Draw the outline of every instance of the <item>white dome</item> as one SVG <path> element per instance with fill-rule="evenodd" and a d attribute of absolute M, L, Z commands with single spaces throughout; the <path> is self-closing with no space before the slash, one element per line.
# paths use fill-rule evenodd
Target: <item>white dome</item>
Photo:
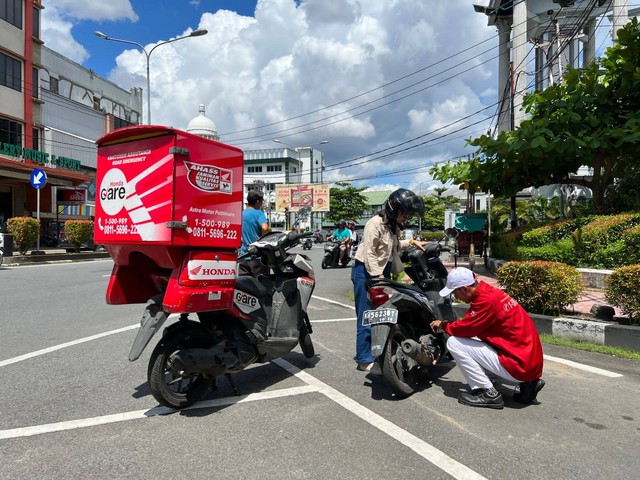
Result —
<path fill-rule="evenodd" d="M 199 106 L 199 114 L 190 121 L 186 129 L 187 132 L 207 138 L 215 140 L 219 140 L 219 138 L 216 127 L 213 121 L 205 116 L 205 105 L 201 104 Z"/>

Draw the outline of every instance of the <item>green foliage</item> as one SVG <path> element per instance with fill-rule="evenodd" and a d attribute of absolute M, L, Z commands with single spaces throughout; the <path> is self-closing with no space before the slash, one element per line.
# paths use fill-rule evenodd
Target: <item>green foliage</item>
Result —
<path fill-rule="evenodd" d="M 522 237 L 523 233 L 527 231 L 530 228 L 526 226 L 500 234 L 492 234 L 490 239 L 491 251 L 491 257 L 507 260 L 512 260 L 517 259 L 517 247 Z"/>
<path fill-rule="evenodd" d="M 600 216 L 596 217 L 589 223 L 575 230 L 572 235 L 575 250 L 580 264 L 589 265 L 595 267 L 601 267 L 605 265 L 611 266 L 609 261 L 601 257 L 599 251 L 606 249 L 609 244 L 622 240 L 622 232 L 633 226 L 640 224 L 640 214 L 620 214 L 612 216 Z M 621 247 L 613 247 L 612 252 Z"/>
<path fill-rule="evenodd" d="M 500 286 L 513 298 L 521 304 L 526 311 L 539 314 L 552 313 L 558 313 L 568 306 L 576 302 L 583 289 L 582 278 L 576 268 L 560 263 L 544 261 L 532 261 L 528 262 L 511 262 L 501 267 L 496 273 Z"/>
<path fill-rule="evenodd" d="M 640 225 L 636 226 L 626 230 L 622 233 L 623 251 L 623 263 L 616 266 L 623 265 L 640 264 Z"/>
<path fill-rule="evenodd" d="M 362 216 L 368 206 L 366 197 L 361 194 L 367 187 L 358 188 L 354 187 L 348 182 L 336 182 L 336 187 L 330 188 L 330 210 L 326 216 L 326 220 L 335 224 L 341 219 L 345 220 L 356 219 Z"/>
<path fill-rule="evenodd" d="M 638 286 L 640 283 L 640 265 L 631 265 L 616 269 L 605 281 L 607 288 L 605 294 L 606 300 L 613 305 L 619 307 L 624 314 L 628 315 L 634 324 L 640 324 L 640 290 Z"/>
<path fill-rule="evenodd" d="M 420 231 L 419 234 L 423 241 L 440 241 L 444 236 L 444 235 L 443 231 Z"/>
<path fill-rule="evenodd" d="M 7 220 L 7 230 L 13 237 L 14 248 L 21 254 L 24 255 L 33 244 L 37 241 L 39 234 L 39 222 L 37 219 L 30 217 L 13 217 Z"/>
<path fill-rule="evenodd" d="M 92 235 L 94 226 L 93 222 L 88 220 L 69 220 L 65 222 L 65 234 L 67 238 L 74 246 L 76 252 L 80 252 L 80 246 L 88 242 Z"/>
<path fill-rule="evenodd" d="M 521 246 L 517 247 L 517 259 L 527 261 L 538 260 L 544 260 L 569 264 L 573 263 L 575 257 L 575 253 L 573 243 L 570 238 L 566 238 L 548 244 L 534 247 Z"/>

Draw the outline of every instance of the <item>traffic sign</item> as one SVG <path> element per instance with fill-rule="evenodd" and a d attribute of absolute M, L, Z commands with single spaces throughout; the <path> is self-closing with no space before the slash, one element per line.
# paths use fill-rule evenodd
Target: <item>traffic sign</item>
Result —
<path fill-rule="evenodd" d="M 47 176 L 45 171 L 37 168 L 31 172 L 30 179 L 31 186 L 37 189 L 42 189 L 45 185 L 47 180 Z"/>

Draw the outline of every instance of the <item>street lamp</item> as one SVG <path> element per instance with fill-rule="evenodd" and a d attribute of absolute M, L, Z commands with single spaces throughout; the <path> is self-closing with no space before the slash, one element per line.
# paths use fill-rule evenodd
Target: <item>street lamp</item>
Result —
<path fill-rule="evenodd" d="M 157 44 L 147 52 L 146 48 L 141 44 L 133 41 L 113 38 L 99 31 L 94 31 L 95 35 L 105 40 L 129 44 L 139 47 L 144 53 L 146 57 L 146 68 L 147 90 L 147 124 L 151 124 L 151 111 L 150 102 L 151 98 L 150 91 L 150 55 L 159 46 L 177 41 L 185 38 L 202 36 L 207 34 L 209 30 L 203 29 L 199 29 L 193 31 L 188 35 L 161 42 Z"/>
<path fill-rule="evenodd" d="M 314 176 L 313 153 L 313 146 L 321 145 L 329 143 L 329 140 L 323 140 L 317 143 L 305 146 L 299 147 L 289 144 L 278 139 L 273 139 L 273 142 L 289 146 L 293 148 L 298 154 L 298 160 L 300 161 L 301 157 L 300 152 L 306 150 L 310 151 L 309 159 L 310 177 L 310 183 L 314 184 Z M 313 231 L 314 217 L 313 211 L 310 215 L 310 227 Z M 320 165 L 319 171 L 322 172 L 322 165 Z"/>

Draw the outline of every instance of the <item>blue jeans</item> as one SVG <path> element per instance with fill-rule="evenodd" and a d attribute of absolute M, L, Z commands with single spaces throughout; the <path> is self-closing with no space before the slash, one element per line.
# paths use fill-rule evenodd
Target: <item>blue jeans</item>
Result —
<path fill-rule="evenodd" d="M 369 309 L 367 298 L 367 290 L 364 284 L 366 280 L 372 278 L 367 271 L 363 262 L 356 260 L 351 272 L 351 277 L 354 287 L 354 295 L 357 318 L 356 345 L 356 356 L 353 358 L 360 363 L 370 363 L 375 360 L 371 355 L 371 326 L 362 326 L 362 320 L 363 312 Z M 389 263 L 385 268 L 383 273 L 386 278 L 390 278 L 391 263 Z"/>

